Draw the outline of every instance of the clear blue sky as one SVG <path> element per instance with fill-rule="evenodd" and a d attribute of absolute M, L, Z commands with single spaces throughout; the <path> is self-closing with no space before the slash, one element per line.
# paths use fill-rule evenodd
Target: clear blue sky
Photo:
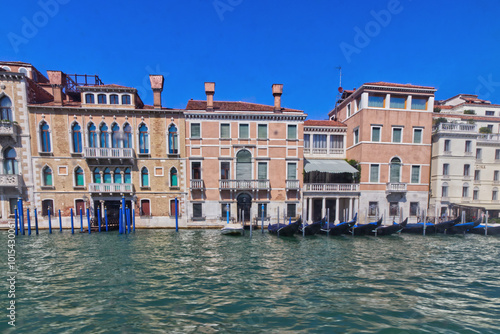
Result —
<path fill-rule="evenodd" d="M 43 6 L 37 1 L 10 1 L 2 6 L 0 59 L 30 62 L 44 73 L 48 69 L 81 74 L 98 74 L 104 82 L 137 87 L 145 103 L 153 103 L 147 75 L 154 72 L 166 75 L 163 97 L 164 106 L 183 109 L 190 98 L 205 99 L 203 82 L 216 81 L 216 100 L 247 101 L 272 105 L 271 84 L 284 83 L 283 106 L 305 110 L 314 119 L 324 119 L 334 105 L 339 83 L 338 66 L 343 67 L 343 88 L 353 89 L 365 82 L 384 81 L 434 86 L 438 89 L 437 98 L 443 99 L 459 93 L 479 93 L 481 97 L 500 103 L 500 4 L 497 0 L 455 1 L 400 0 L 380 1 L 359 0 L 273 1 L 254 0 L 112 1 L 41 0 L 42 4 L 60 1 L 59 8 Z M 32 23 L 36 31 L 27 28 Z"/>

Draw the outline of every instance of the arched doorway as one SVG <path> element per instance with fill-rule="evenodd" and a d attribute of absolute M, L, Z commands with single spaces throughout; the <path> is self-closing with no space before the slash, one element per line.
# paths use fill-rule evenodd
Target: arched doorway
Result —
<path fill-rule="evenodd" d="M 250 213 L 252 198 L 249 194 L 245 193 L 242 193 L 237 196 L 237 209 L 238 219 L 240 219 L 242 210 L 243 212 L 243 217 L 244 221 L 249 221 L 250 219 Z"/>

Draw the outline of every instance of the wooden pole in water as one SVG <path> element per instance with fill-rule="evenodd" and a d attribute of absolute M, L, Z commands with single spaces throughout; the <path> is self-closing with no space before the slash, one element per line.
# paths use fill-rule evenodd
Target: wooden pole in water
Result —
<path fill-rule="evenodd" d="M 424 226 L 423 224 L 423 236 L 427 235 L 426 234 L 426 229 L 427 223 L 425 219 L 425 218 L 424 216 L 423 222 Z"/>
<path fill-rule="evenodd" d="M 279 238 L 279 227 L 280 221 L 279 212 L 279 208 L 277 208 L 277 235 Z"/>
<path fill-rule="evenodd" d="M 27 216 L 28 232 L 29 237 L 31 235 L 31 231 L 30 216 L 30 212 L 28 207 L 27 210 Z"/>
<path fill-rule="evenodd" d="M 262 217 L 261 226 L 262 234 L 264 234 L 264 204 L 261 204 L 261 219 Z"/>
<path fill-rule="evenodd" d="M 73 208 L 70 209 L 71 221 L 71 234 L 74 234 L 74 221 L 73 212 Z"/>
<path fill-rule="evenodd" d="M 331 209 L 327 208 L 327 217 L 326 221 L 327 227 L 327 236 L 329 236 L 330 226 L 329 226 L 330 210 Z"/>
<path fill-rule="evenodd" d="M 123 234 L 122 229 L 122 208 L 120 204 L 119 213 L 119 234 Z"/>
<path fill-rule="evenodd" d="M 51 216 L 50 205 L 48 208 L 48 218 L 49 230 L 49 234 L 53 233 L 52 232 L 51 225 Z"/>
<path fill-rule="evenodd" d="M 251 218 L 252 218 L 251 216 L 251 212 L 249 216 L 250 224 L 250 240 L 252 237 L 252 232 L 253 226 Z"/>
<path fill-rule="evenodd" d="M 230 216 L 230 212 L 229 214 L 230 206 L 229 204 L 230 203 L 226 204 L 226 218 L 227 224 L 229 224 Z"/>
<path fill-rule="evenodd" d="M 132 220 L 133 228 L 133 232 L 135 232 L 135 208 L 133 208 L 132 211 Z"/>
<path fill-rule="evenodd" d="M 130 208 L 127 207 L 126 212 L 127 219 L 128 231 L 129 235 L 131 232 L 131 225 L 130 212 Z"/>
<path fill-rule="evenodd" d="M 175 197 L 175 220 L 176 232 L 178 232 L 178 199 L 179 198 Z M 134 232 L 135 230 L 135 221 L 133 224 Z"/>
<path fill-rule="evenodd" d="M 100 234 L 101 230 L 101 214 L 99 206 L 97 209 L 98 221 L 98 231 Z"/>
<path fill-rule="evenodd" d="M 91 225 L 90 212 L 88 207 L 86 211 L 87 215 L 88 229 L 88 233 L 91 234 Z"/>
<path fill-rule="evenodd" d="M 127 216 L 128 207 L 126 206 L 125 205 L 124 212 L 124 223 L 123 221 L 124 227 L 124 232 L 126 235 L 129 231 L 128 230 L 128 223 L 127 225 L 128 221 Z"/>
<path fill-rule="evenodd" d="M 490 212 L 486 211 L 486 215 L 485 228 L 485 235 L 488 235 L 488 227 L 489 213 Z"/>
<path fill-rule="evenodd" d="M 61 211 L 59 208 L 58 213 L 59 217 L 60 233 L 62 233 L 62 220 L 61 215 Z"/>
<path fill-rule="evenodd" d="M 122 228 L 122 233 L 126 233 L 126 230 L 123 225 L 127 224 L 126 223 L 126 216 L 125 218 L 126 210 L 126 205 L 125 198 L 126 197 L 122 196 Z"/>
<path fill-rule="evenodd" d="M 38 235 L 39 234 L 38 227 L 37 209 L 35 206 L 34 213 L 35 217 L 35 221 L 36 235 Z"/>
<path fill-rule="evenodd" d="M 104 210 L 104 214 L 106 227 L 106 232 L 108 232 L 108 218 L 107 213 L 107 209 L 105 206 Z"/>
<path fill-rule="evenodd" d="M 15 211 L 15 235 L 18 235 L 18 211 L 16 207 L 14 211 Z"/>

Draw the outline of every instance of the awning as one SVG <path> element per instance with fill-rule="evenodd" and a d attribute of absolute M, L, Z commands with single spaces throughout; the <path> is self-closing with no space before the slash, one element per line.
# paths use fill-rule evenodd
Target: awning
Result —
<path fill-rule="evenodd" d="M 500 205 L 498 204 L 451 204 L 451 206 L 458 207 L 468 208 L 473 209 L 482 209 L 486 211 L 499 211 L 500 209 Z"/>
<path fill-rule="evenodd" d="M 305 173 L 315 171 L 319 172 L 334 173 L 334 174 L 341 173 L 358 173 L 358 170 L 353 167 L 344 160 L 312 160 L 305 159 L 304 167 Z"/>

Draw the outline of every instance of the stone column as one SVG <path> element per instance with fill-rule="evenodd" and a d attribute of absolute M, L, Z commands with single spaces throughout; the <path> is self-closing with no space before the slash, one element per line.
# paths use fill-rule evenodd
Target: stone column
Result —
<path fill-rule="evenodd" d="M 353 212 L 353 198 L 349 198 L 349 213 L 348 215 L 350 221 L 353 217 L 352 210 Z"/>
<path fill-rule="evenodd" d="M 307 201 L 308 202 L 307 211 L 307 221 L 310 222 L 312 221 L 312 199 L 310 196 Z"/>
<path fill-rule="evenodd" d="M 322 214 L 321 218 L 325 217 L 326 213 L 326 197 L 323 197 L 322 200 Z"/>
<path fill-rule="evenodd" d="M 336 204 L 335 219 L 335 223 L 338 224 L 339 222 L 339 213 L 340 207 L 339 202 L 340 198 L 337 197 L 336 200 Z"/>

